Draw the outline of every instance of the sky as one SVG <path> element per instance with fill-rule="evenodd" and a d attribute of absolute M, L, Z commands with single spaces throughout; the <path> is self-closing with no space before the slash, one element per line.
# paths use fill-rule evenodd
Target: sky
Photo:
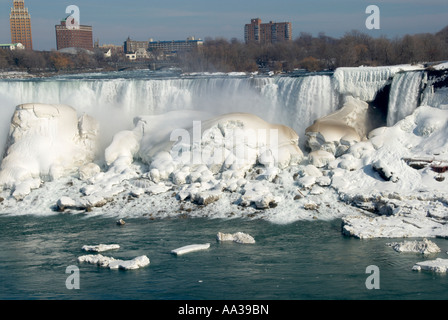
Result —
<path fill-rule="evenodd" d="M 32 26 L 33 46 L 35 50 L 50 50 L 56 48 L 55 27 L 61 19 L 66 17 L 66 6 L 75 5 L 80 9 L 80 23 L 93 26 L 93 37 L 101 44 L 113 44 L 120 45 L 129 37 L 135 40 L 182 40 L 192 36 L 203 39 L 208 38 L 244 39 L 244 25 L 254 18 L 259 18 L 264 22 L 292 22 L 293 39 L 305 32 L 317 35 L 322 32 L 329 36 L 339 38 L 349 31 L 358 30 L 374 37 L 384 36 L 390 38 L 407 34 L 434 33 L 448 25 L 448 0 L 442 0 L 326 0 L 171 0 L 128 0 L 124 1 L 100 0 L 25 0 L 25 4 L 31 14 Z M 13 0 L 0 0 L 0 43 L 11 43 L 9 20 L 9 15 Z M 371 15 L 365 12 L 368 5 L 375 5 L 379 8 L 380 29 L 369 30 L 366 26 L 366 19 Z"/>

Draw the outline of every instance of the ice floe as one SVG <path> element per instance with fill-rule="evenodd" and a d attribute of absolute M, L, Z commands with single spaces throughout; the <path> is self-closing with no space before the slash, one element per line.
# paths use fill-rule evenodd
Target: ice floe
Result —
<path fill-rule="evenodd" d="M 128 270 L 133 270 L 137 269 L 142 268 L 150 264 L 150 260 L 147 256 L 143 255 L 130 260 L 124 260 L 116 259 L 99 254 L 97 255 L 87 255 L 81 256 L 77 259 L 79 263 L 88 263 L 115 270 L 119 269 Z"/>
<path fill-rule="evenodd" d="M 231 241 L 242 244 L 251 244 L 255 243 L 255 239 L 250 235 L 246 233 L 241 232 L 237 232 L 232 234 L 230 233 L 226 233 L 218 232 L 217 236 L 217 240 L 221 242 L 226 241 Z"/>
<path fill-rule="evenodd" d="M 448 259 L 436 258 L 438 259 L 432 260 L 424 261 L 416 263 L 413 267 L 412 270 L 417 271 L 429 271 L 439 273 L 446 273 L 448 269 Z"/>
<path fill-rule="evenodd" d="M 98 245 L 84 245 L 82 248 L 82 250 L 90 252 L 102 252 L 111 250 L 115 250 L 120 248 L 120 245 L 116 244 L 100 244 Z"/>
<path fill-rule="evenodd" d="M 199 251 L 206 250 L 210 248 L 210 243 L 207 243 L 203 244 L 196 244 L 188 245 L 172 250 L 171 253 L 177 255 L 181 255 L 193 252 Z"/>
<path fill-rule="evenodd" d="M 425 238 L 421 241 L 410 241 L 398 242 L 388 243 L 387 245 L 392 247 L 395 251 L 400 252 L 408 252 L 415 253 L 428 254 L 437 253 L 441 251 L 439 247 L 433 242 Z"/>

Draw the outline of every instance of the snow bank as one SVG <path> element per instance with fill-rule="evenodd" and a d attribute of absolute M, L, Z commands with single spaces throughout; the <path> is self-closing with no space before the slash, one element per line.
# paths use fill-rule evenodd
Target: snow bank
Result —
<path fill-rule="evenodd" d="M 5 156 L 1 164 L 0 179 L 0 186 L 11 189 L 15 198 L 20 199 L 29 194 L 31 190 L 39 187 L 42 180 L 51 181 L 77 171 L 77 168 L 94 160 L 96 155 L 96 140 L 98 132 L 97 122 L 91 117 L 84 115 L 78 119 L 76 111 L 69 106 L 62 105 L 30 104 L 18 105 L 12 118 Z"/>

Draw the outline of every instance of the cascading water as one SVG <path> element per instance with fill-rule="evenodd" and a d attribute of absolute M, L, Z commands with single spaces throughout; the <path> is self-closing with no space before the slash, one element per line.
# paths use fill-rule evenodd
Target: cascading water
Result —
<path fill-rule="evenodd" d="M 419 105 L 419 100 L 422 81 L 424 71 L 413 71 L 411 72 L 401 72 L 395 75 L 393 79 L 390 92 L 388 108 L 387 125 L 391 126 L 413 113 L 413 112 Z"/>
<path fill-rule="evenodd" d="M 334 111 L 338 106 L 338 99 L 333 87 L 332 78 L 327 75 L 299 77 L 250 77 L 204 76 L 191 77 L 131 79 L 110 78 L 96 79 L 39 79 L 23 81 L 0 81 L 1 102 L 6 114 L 3 118 L 3 126 L 7 128 L 15 106 L 24 103 L 68 104 L 81 113 L 85 112 L 98 119 L 109 127 L 114 124 L 109 135 L 121 129 L 132 127 L 132 121 L 135 116 L 159 114 L 175 110 L 195 110 L 206 111 L 218 115 L 233 112 L 245 112 L 254 114 L 268 121 L 282 124 L 292 127 L 301 136 L 307 126 L 311 125 L 313 121 Z"/>

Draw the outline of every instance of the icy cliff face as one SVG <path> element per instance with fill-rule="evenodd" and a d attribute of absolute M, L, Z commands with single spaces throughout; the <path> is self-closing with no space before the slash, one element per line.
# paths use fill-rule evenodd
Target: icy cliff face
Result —
<path fill-rule="evenodd" d="M 396 66 L 380 67 L 339 68 L 337 69 L 334 74 L 336 92 L 342 95 L 350 95 L 364 101 L 373 101 L 378 91 L 381 89 L 391 81 L 395 74 L 401 71 L 413 70 L 422 68 L 421 66 L 401 65 Z"/>
<path fill-rule="evenodd" d="M 16 198 L 21 198 L 29 193 L 31 189 L 39 187 L 41 180 L 54 180 L 73 172 L 80 166 L 95 159 L 97 150 L 96 140 L 98 132 L 98 123 L 86 114 L 78 119 L 76 111 L 71 107 L 64 105 L 30 104 L 18 105 L 12 118 L 5 156 L 1 164 L 0 179 L 0 185 L 15 190 L 13 194 Z"/>

